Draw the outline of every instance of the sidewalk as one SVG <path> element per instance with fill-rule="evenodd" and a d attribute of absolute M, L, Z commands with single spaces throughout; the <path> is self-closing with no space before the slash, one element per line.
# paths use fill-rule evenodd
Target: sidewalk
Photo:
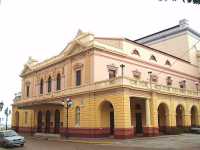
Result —
<path fill-rule="evenodd" d="M 52 141 L 65 142 L 79 143 L 86 144 L 113 144 L 130 141 L 137 141 L 152 140 L 165 138 L 174 137 L 180 136 L 178 135 L 165 135 L 153 137 L 135 137 L 131 139 L 115 139 L 112 137 L 96 138 L 88 138 L 72 137 L 67 137 L 69 138 L 62 137 L 58 138 L 52 137 L 37 137 L 29 135 L 25 135 L 24 134 L 25 138 L 39 139 Z"/>

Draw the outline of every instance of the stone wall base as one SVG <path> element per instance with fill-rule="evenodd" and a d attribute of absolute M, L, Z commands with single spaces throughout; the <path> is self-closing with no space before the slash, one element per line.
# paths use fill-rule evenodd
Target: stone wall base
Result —
<path fill-rule="evenodd" d="M 64 136 L 69 137 L 67 136 L 74 137 L 81 137 L 94 138 L 107 137 L 112 136 L 117 139 L 127 139 L 135 137 L 134 128 L 117 128 L 115 129 L 113 134 L 110 133 L 110 128 L 69 128 L 67 131 L 67 128 L 61 128 L 58 130 L 61 135 Z M 155 127 L 144 127 L 143 130 L 144 136 L 156 136 L 160 135 L 159 131 L 165 134 L 178 134 L 186 132 L 190 132 L 190 127 L 161 127 L 160 129 Z M 28 133 L 33 134 L 37 132 L 37 128 L 25 127 L 16 127 L 14 126 L 11 128 L 18 132 L 23 133 Z M 54 127 L 49 130 L 49 133 L 55 133 Z M 42 130 L 42 133 L 46 133 L 46 132 Z"/>
<path fill-rule="evenodd" d="M 145 127 L 143 128 L 144 132 L 144 136 L 150 137 L 151 136 L 158 136 L 159 134 L 159 128 L 153 127 Z"/>

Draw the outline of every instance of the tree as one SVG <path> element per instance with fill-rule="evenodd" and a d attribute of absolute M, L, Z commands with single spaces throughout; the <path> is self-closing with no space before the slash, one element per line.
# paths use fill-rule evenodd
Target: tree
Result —
<path fill-rule="evenodd" d="M 200 4 L 200 0 L 183 0 L 184 4 L 186 1 L 189 3 L 193 2 L 191 3 L 195 4 Z"/>

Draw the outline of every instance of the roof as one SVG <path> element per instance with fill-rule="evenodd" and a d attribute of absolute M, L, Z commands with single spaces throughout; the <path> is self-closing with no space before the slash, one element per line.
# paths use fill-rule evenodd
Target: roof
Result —
<path fill-rule="evenodd" d="M 191 33 L 198 38 L 200 38 L 200 33 L 189 27 L 188 21 L 185 19 L 181 20 L 180 20 L 178 25 L 165 29 L 160 31 L 143 37 L 135 40 L 135 42 L 137 42 L 142 44 L 151 43 L 149 42 L 155 41 L 159 39 L 161 39 L 171 35 L 177 34 L 182 32 L 187 31 Z"/>

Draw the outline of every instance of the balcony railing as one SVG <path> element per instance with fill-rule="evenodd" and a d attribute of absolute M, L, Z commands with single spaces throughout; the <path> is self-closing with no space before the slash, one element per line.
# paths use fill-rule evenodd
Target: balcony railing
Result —
<path fill-rule="evenodd" d="M 192 90 L 177 88 L 169 86 L 161 85 L 155 83 L 151 83 L 147 81 L 137 80 L 132 79 L 127 77 L 121 78 L 123 77 L 119 77 L 109 80 L 107 80 L 96 82 L 92 84 L 83 85 L 78 87 L 73 87 L 62 90 L 49 93 L 37 96 L 34 96 L 28 99 L 32 100 L 42 100 L 54 98 L 62 98 L 67 96 L 76 95 L 87 92 L 100 91 L 104 90 L 109 89 L 120 87 L 125 87 L 140 90 L 149 92 L 152 91 L 159 93 L 167 94 L 172 95 L 180 96 L 197 98 L 199 97 L 200 99 L 200 93 L 196 91 Z M 27 98 L 24 98 L 25 101 Z M 20 98 L 17 96 L 16 96 L 16 97 Z M 23 99 L 20 100 L 22 100 L 23 102 Z"/>

